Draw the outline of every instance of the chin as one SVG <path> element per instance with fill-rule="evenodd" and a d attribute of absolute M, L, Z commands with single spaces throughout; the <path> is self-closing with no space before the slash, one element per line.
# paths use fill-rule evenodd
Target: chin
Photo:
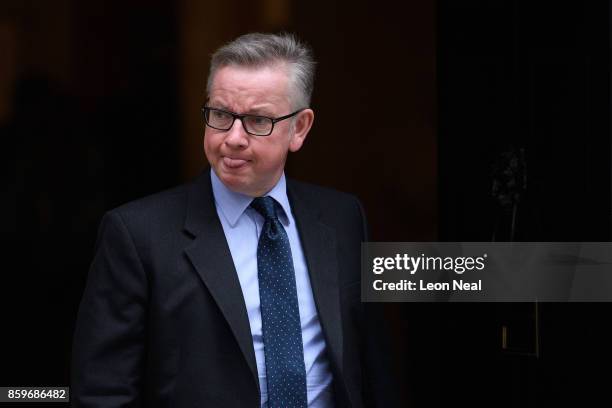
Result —
<path fill-rule="evenodd" d="M 218 174 L 219 178 L 223 183 L 227 187 L 231 190 L 238 193 L 247 194 L 246 190 L 249 184 L 247 180 L 243 177 L 239 175 L 233 174 L 229 174 L 222 172 Z"/>

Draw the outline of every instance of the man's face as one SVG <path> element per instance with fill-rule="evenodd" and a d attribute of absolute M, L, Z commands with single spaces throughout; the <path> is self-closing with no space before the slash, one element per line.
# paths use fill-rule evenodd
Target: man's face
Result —
<path fill-rule="evenodd" d="M 204 148 L 207 159 L 220 180 L 233 191 L 253 196 L 260 196 L 272 189 L 282 174 L 288 152 L 299 150 L 312 123 L 312 111 L 308 109 L 297 115 L 295 128 L 291 127 L 291 119 L 277 122 L 270 136 L 256 136 L 247 134 L 240 119 L 236 119 L 231 129 L 227 131 L 222 131 L 205 126 L 204 141 Z M 287 69 L 283 64 L 269 67 L 256 68 L 228 66 L 219 69 L 214 77 L 210 91 L 208 106 L 242 114 L 253 114 L 275 118 L 292 113 L 289 98 L 289 85 Z"/>

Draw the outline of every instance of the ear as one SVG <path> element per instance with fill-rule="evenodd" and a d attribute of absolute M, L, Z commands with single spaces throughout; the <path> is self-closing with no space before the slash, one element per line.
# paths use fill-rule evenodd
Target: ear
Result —
<path fill-rule="evenodd" d="M 305 109 L 298 114 L 295 120 L 294 131 L 290 141 L 289 148 L 290 152 L 297 152 L 301 148 L 308 133 L 312 126 L 314 119 L 314 114 L 313 110 L 309 109 Z"/>

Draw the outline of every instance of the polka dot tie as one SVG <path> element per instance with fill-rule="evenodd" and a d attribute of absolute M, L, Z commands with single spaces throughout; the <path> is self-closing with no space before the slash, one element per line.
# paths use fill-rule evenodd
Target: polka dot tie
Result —
<path fill-rule="evenodd" d="M 265 220 L 258 242 L 257 257 L 263 339 L 265 356 L 269 408 L 307 408 L 306 378 L 298 303 L 294 269 L 288 236 L 277 216 L 275 207 L 277 203 L 272 197 L 259 197 L 254 199 L 251 205 Z"/>

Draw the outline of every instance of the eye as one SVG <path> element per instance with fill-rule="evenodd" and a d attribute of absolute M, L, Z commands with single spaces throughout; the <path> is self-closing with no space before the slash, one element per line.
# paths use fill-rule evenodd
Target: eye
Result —
<path fill-rule="evenodd" d="M 269 118 L 260 116 L 248 116 L 246 117 L 248 125 L 249 126 L 259 131 L 268 129 L 271 125 L 271 121 Z"/>
<path fill-rule="evenodd" d="M 212 118 L 217 119 L 224 119 L 228 117 L 229 115 L 224 112 L 216 110 L 211 110 L 210 115 L 211 113 Z"/>
<path fill-rule="evenodd" d="M 254 125 L 263 125 L 269 122 L 270 121 L 266 118 L 260 117 L 253 117 L 252 120 L 251 120 Z"/>

